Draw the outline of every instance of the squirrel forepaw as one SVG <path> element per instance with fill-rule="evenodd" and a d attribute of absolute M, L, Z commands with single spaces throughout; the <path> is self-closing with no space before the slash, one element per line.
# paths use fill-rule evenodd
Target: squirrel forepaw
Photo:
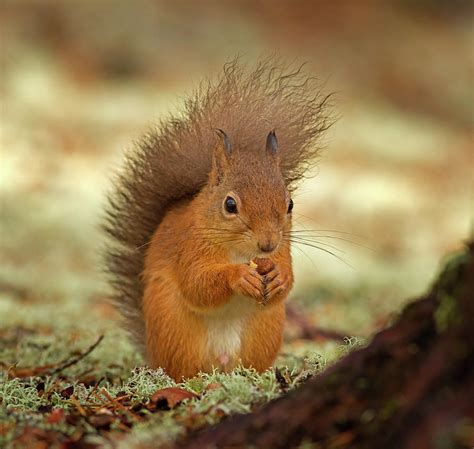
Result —
<path fill-rule="evenodd" d="M 236 292 L 255 299 L 259 301 L 263 300 L 263 286 L 262 277 L 258 274 L 256 270 L 246 265 L 243 264 L 238 266 L 238 270 L 236 274 L 230 284 L 231 288 Z"/>
<path fill-rule="evenodd" d="M 291 286 L 290 281 L 290 277 L 288 274 L 280 272 L 277 266 L 276 268 L 266 275 L 265 292 L 264 290 L 265 303 L 268 303 L 281 297 L 287 294 Z"/>

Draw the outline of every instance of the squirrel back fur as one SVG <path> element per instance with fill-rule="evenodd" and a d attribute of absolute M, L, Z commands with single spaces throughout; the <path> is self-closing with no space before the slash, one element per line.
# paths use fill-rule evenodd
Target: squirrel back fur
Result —
<path fill-rule="evenodd" d="M 260 148 L 264 137 L 273 129 L 278 133 L 280 167 L 288 189 L 293 190 L 298 181 L 305 177 L 316 162 L 320 147 L 317 139 L 331 125 L 326 110 L 329 97 L 321 95 L 314 79 L 303 72 L 302 67 L 285 66 L 270 58 L 249 71 L 236 60 L 225 65 L 222 74 L 215 80 L 205 80 L 192 95 L 186 98 L 179 114 L 163 120 L 142 138 L 127 155 L 123 169 L 116 176 L 113 189 L 108 198 L 104 228 L 110 237 L 105 256 L 105 264 L 113 290 L 114 303 L 125 321 L 124 326 L 139 347 L 144 348 L 144 322 L 142 310 L 143 286 L 142 276 L 147 246 L 169 208 L 180 201 L 193 197 L 206 185 L 211 168 L 213 151 L 217 142 L 215 128 L 223 129 L 237 147 Z"/>

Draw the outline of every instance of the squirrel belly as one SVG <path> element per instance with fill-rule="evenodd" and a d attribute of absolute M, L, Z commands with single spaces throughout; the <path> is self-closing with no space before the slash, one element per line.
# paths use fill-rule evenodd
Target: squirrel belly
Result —
<path fill-rule="evenodd" d="M 194 208 L 191 202 L 171 209 L 154 235 L 145 259 L 143 310 L 145 321 L 146 345 L 146 355 L 149 367 L 163 367 L 169 375 L 178 381 L 195 375 L 199 372 L 210 372 L 215 369 L 227 372 L 239 365 L 256 368 L 260 373 L 271 366 L 281 346 L 285 316 L 284 296 L 264 308 L 253 298 L 230 291 L 226 285 L 219 285 L 219 281 L 225 282 L 224 277 L 209 286 L 198 279 L 204 265 L 234 266 L 232 258 L 226 251 L 199 237 L 195 227 Z M 287 259 L 287 254 L 275 254 L 275 259 Z M 191 283 L 189 291 L 182 287 Z M 190 270 L 183 267 L 195 267 L 196 271 Z"/>

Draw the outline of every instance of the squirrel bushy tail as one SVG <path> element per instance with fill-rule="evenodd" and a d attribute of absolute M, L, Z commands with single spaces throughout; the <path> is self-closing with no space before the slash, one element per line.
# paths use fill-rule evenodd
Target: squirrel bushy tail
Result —
<path fill-rule="evenodd" d="M 144 349 L 144 324 L 141 305 L 143 294 L 142 274 L 147 246 L 168 209 L 178 201 L 192 197 L 205 186 L 211 167 L 213 150 L 217 142 L 215 128 L 223 129 L 235 147 L 261 148 L 269 131 L 275 129 L 278 137 L 280 152 L 280 166 L 290 191 L 315 163 L 320 147 L 318 140 L 322 132 L 330 126 L 331 121 L 326 112 L 329 96 L 321 95 L 315 79 L 305 74 L 301 68 L 283 65 L 269 58 L 250 71 L 236 60 L 225 65 L 223 72 L 217 79 L 204 81 L 192 95 L 185 99 L 181 112 L 160 122 L 158 126 L 147 133 L 127 155 L 123 169 L 116 177 L 113 190 L 108 199 L 104 229 L 110 237 L 105 257 L 106 267 L 114 293 L 114 302 L 125 320 L 125 327 L 139 346 Z"/>

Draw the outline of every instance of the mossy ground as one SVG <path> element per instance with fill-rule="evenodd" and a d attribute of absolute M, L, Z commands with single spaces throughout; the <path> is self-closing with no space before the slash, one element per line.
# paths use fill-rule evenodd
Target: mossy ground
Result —
<path fill-rule="evenodd" d="M 111 447 L 131 447 L 132 443 L 148 441 L 167 442 L 189 430 L 194 430 L 216 422 L 233 413 L 245 413 L 280 395 L 321 370 L 339 356 L 360 342 L 350 338 L 344 343 L 326 341 L 319 343 L 302 341 L 292 338 L 289 332 L 281 355 L 275 364 L 282 376 L 279 380 L 272 369 L 260 375 L 251 369 L 239 368 L 231 373 L 203 373 L 178 385 L 161 370 L 151 370 L 143 366 L 143 361 L 122 330 L 116 326 L 112 311 L 103 305 L 92 306 L 82 301 L 69 301 L 23 304 L 19 315 L 17 301 L 3 297 L 2 314 L 6 319 L 0 328 L 0 356 L 2 372 L 0 376 L 0 414 L 1 430 L 0 443 L 10 447 L 25 443 L 32 444 L 44 437 L 30 434 L 33 428 L 54 436 L 53 441 L 82 437 L 80 441 Z M 171 410 L 146 410 L 152 394 L 159 389 L 175 386 L 193 393 L 198 397 L 184 402 Z M 40 373 L 37 368 L 45 367 L 49 372 L 83 352 L 95 342 L 101 334 L 105 337 L 93 351 L 80 361 L 56 374 Z M 127 409 L 143 408 L 137 415 L 116 404 L 112 400 L 125 397 Z M 96 416 L 114 412 L 117 417 L 98 425 Z M 64 409 L 64 415 L 58 415 L 57 409 Z M 77 418 L 82 412 L 84 419 Z"/>

